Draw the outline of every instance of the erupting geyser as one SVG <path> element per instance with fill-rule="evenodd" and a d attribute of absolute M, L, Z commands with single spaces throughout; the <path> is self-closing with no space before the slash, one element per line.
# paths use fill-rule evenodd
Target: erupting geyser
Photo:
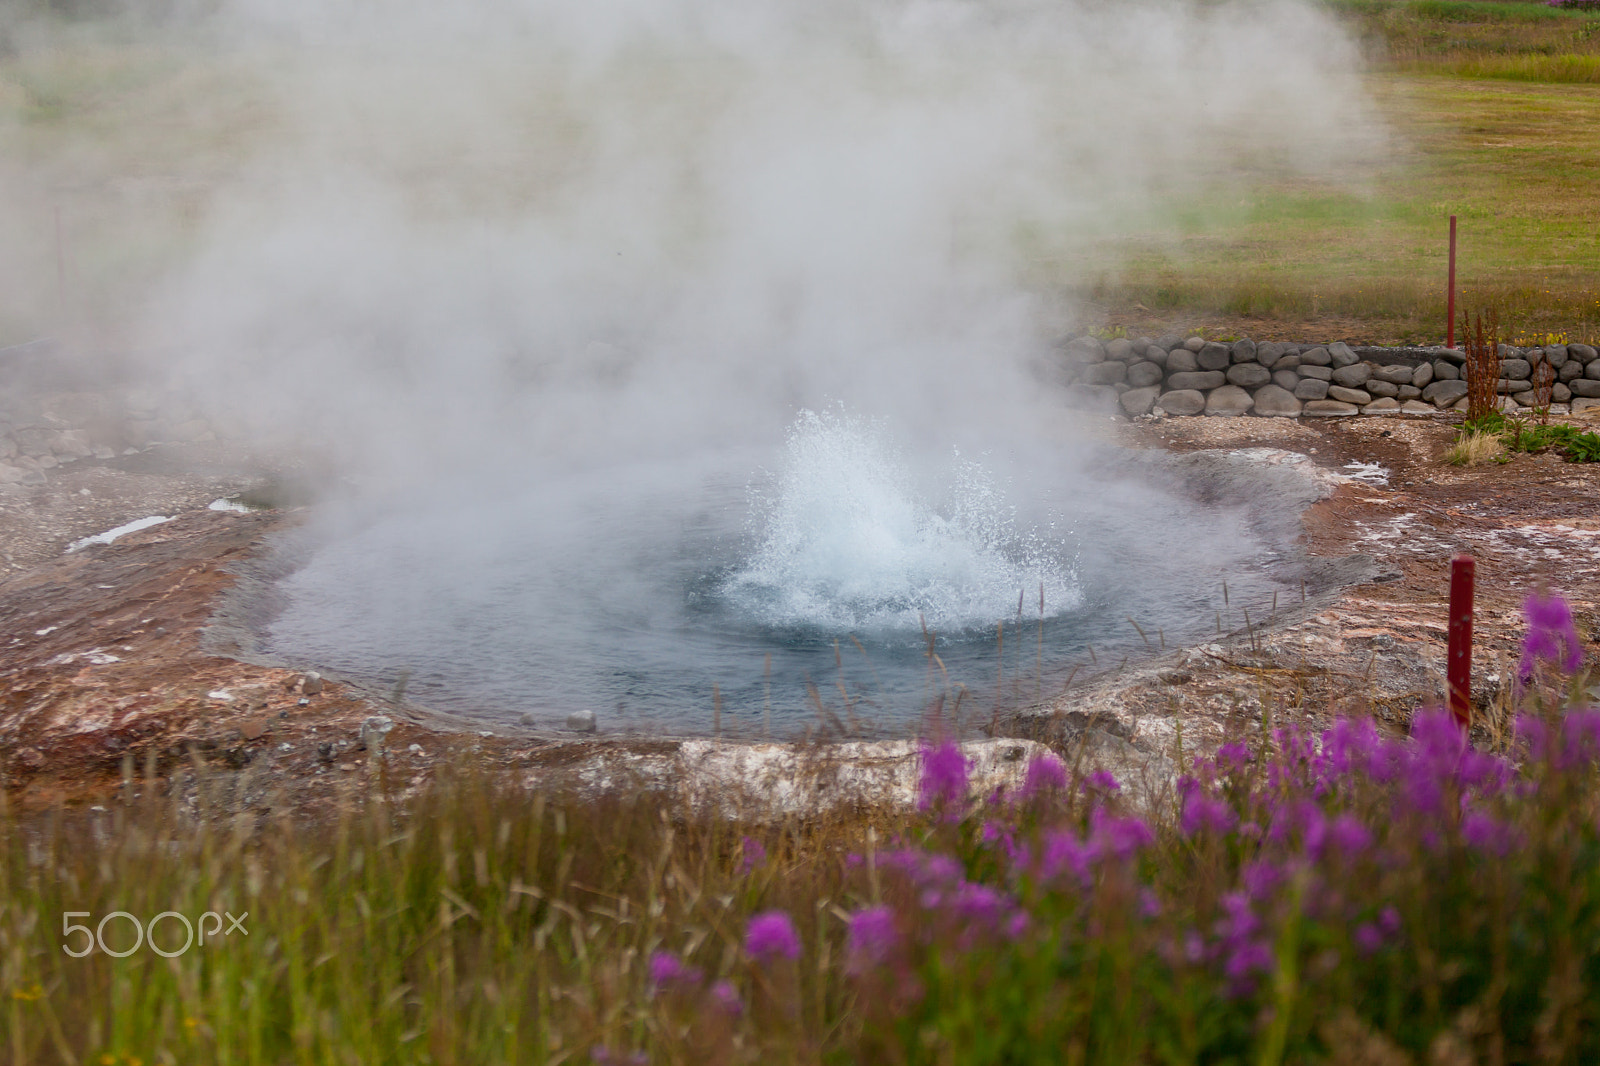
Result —
<path fill-rule="evenodd" d="M 1038 692 L 1078 647 L 1133 639 L 1127 615 L 1176 635 L 1208 630 L 1222 572 L 1242 594 L 1262 550 L 1239 514 L 1091 470 L 1105 463 L 1073 434 L 1047 372 L 1083 269 L 1116 272 L 1088 250 L 1130 227 L 1159 240 L 1244 168 L 1327 179 L 1376 144 L 1357 77 L 1358 54 L 1327 16 L 1300 0 L 592 0 L 318 0 L 220 0 L 198 26 L 253 104 L 186 252 L 150 305 L 148 347 L 217 423 L 336 472 L 338 492 L 305 529 L 267 645 L 286 660 L 388 685 L 405 670 L 416 701 L 485 717 L 531 714 L 544 723 L 591 706 L 604 724 L 706 729 L 716 684 L 728 723 L 813 718 L 807 683 L 831 695 L 842 685 L 863 721 L 888 730 L 915 719 L 933 678 L 924 625 L 953 684 L 989 684 L 999 624 L 1034 626 Z"/>
<path fill-rule="evenodd" d="M 1007 627 L 1014 685 L 999 697 L 1026 700 L 1050 688 L 1091 642 L 1106 656 L 1145 651 L 1126 619 L 1132 616 L 1176 641 L 1208 633 L 1224 575 L 1238 603 L 1270 600 L 1272 552 L 1262 544 L 1243 506 L 1211 507 L 1128 477 L 1094 481 L 1072 473 L 1001 482 L 978 461 L 954 457 L 916 472 L 883 428 L 836 410 L 800 413 L 771 474 L 759 474 L 759 452 L 704 454 L 666 466 L 643 462 L 530 485 L 524 492 L 399 502 L 369 516 L 331 510 L 290 553 L 296 570 L 280 584 L 284 605 L 266 635 L 264 650 L 290 661 L 315 663 L 382 687 L 405 671 L 414 700 L 492 722 L 530 714 L 539 725 L 557 724 L 575 706 L 596 709 L 606 727 L 703 732 L 711 722 L 714 685 L 722 697 L 724 726 L 748 735 L 768 725 L 787 735 L 817 720 L 817 695 L 842 719 L 844 703 L 866 732 L 900 732 L 916 723 L 932 694 L 968 691 L 967 707 L 985 719 L 995 705 L 997 627 Z M 1181 546 L 1160 532 L 1181 530 Z"/>
<path fill-rule="evenodd" d="M 833 633 L 861 632 L 886 637 L 926 629 L 945 634 L 990 628 L 1016 611 L 1019 598 L 1044 603 L 1051 616 L 1078 604 L 1080 595 L 1065 545 L 1017 525 L 1014 507 L 1006 503 L 979 462 L 954 463 L 939 507 L 920 489 L 879 428 L 842 416 L 804 411 L 790 433 L 783 468 L 766 495 L 758 497 L 759 546 L 720 583 L 730 605 L 763 626 Z"/>

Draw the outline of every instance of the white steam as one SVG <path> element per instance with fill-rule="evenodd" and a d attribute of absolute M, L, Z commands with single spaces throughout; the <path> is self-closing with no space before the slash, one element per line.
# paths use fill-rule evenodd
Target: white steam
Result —
<path fill-rule="evenodd" d="M 1143 216 L 1164 198 L 1257 166 L 1331 173 L 1342 155 L 1374 144 L 1350 46 L 1328 19 L 1304 4 L 746 0 L 474 0 L 468 3 L 233 0 L 212 28 L 274 94 L 275 133 L 211 203 L 199 252 L 150 311 L 149 337 L 230 422 L 276 442 L 322 445 L 352 474 L 414 480 L 512 451 L 526 467 L 749 443 L 773 445 L 797 408 L 843 398 L 911 443 L 1003 448 L 1031 439 L 1039 391 L 1027 368 L 1065 312 L 1056 299 L 1082 242 Z"/>

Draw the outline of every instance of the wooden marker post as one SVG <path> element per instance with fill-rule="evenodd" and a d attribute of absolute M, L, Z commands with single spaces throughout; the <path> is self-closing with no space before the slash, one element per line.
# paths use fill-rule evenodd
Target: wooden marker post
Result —
<path fill-rule="evenodd" d="M 1461 554 L 1452 558 L 1449 609 L 1447 672 L 1450 710 L 1463 729 L 1469 728 L 1471 719 L 1471 668 L 1474 600 L 1475 562 L 1472 556 Z"/>

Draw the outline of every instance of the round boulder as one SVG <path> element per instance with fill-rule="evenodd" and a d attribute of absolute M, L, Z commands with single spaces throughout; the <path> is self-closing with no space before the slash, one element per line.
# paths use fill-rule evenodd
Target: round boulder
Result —
<path fill-rule="evenodd" d="M 1332 400 L 1318 400 L 1305 403 L 1302 409 L 1302 417 L 1331 417 L 1357 415 L 1361 408 L 1351 404 Z"/>
<path fill-rule="evenodd" d="M 1429 363 L 1423 363 L 1412 370 L 1412 376 L 1409 384 L 1419 389 L 1423 388 L 1431 382 L 1435 376 L 1433 364 Z"/>
<path fill-rule="evenodd" d="M 1500 366 L 1500 377 L 1511 380 L 1530 380 L 1531 368 L 1529 361 L 1519 358 L 1502 359 Z"/>
<path fill-rule="evenodd" d="M 1336 367 L 1350 366 L 1360 362 L 1360 358 L 1344 342 L 1338 342 L 1326 346 L 1332 365 Z"/>
<path fill-rule="evenodd" d="M 1467 382 L 1457 379 L 1438 380 L 1424 388 L 1422 394 L 1423 399 L 1440 407 L 1447 407 L 1467 396 L 1469 390 Z"/>
<path fill-rule="evenodd" d="M 1272 417 L 1298 417 L 1301 411 L 1301 402 L 1289 391 L 1276 384 L 1267 384 L 1256 390 L 1253 396 L 1253 410 L 1256 415 Z"/>
<path fill-rule="evenodd" d="M 1233 361 L 1230 346 L 1215 342 L 1206 342 L 1195 356 L 1199 366 L 1202 370 L 1223 370 Z"/>
<path fill-rule="evenodd" d="M 1164 375 L 1163 368 L 1153 362 L 1147 361 L 1136 362 L 1128 368 L 1125 381 L 1134 389 L 1140 389 L 1160 384 Z"/>
<path fill-rule="evenodd" d="M 1253 405 L 1252 397 L 1244 389 L 1234 385 L 1225 385 L 1211 391 L 1207 397 L 1205 409 L 1207 415 L 1230 417 L 1241 416 L 1249 412 Z"/>
<path fill-rule="evenodd" d="M 1333 400 L 1356 405 L 1364 405 L 1370 403 L 1374 398 L 1371 394 L 1364 390 L 1349 388 L 1335 385 L 1329 387 L 1328 397 Z"/>
<path fill-rule="evenodd" d="M 1181 389 L 1161 393 L 1156 404 L 1170 415 L 1196 415 L 1206 409 L 1206 397 L 1202 392 L 1192 389 Z"/>
<path fill-rule="evenodd" d="M 1332 361 L 1331 356 L 1327 348 L 1318 346 L 1300 353 L 1299 357 L 1302 366 L 1329 366 Z"/>
<path fill-rule="evenodd" d="M 1228 383 L 1248 389 L 1255 389 L 1265 385 L 1272 380 L 1272 373 L 1259 363 L 1249 362 L 1239 362 L 1230 367 L 1226 373 Z"/>
<path fill-rule="evenodd" d="M 1231 347 L 1231 361 L 1236 364 L 1258 362 L 1258 348 L 1255 342 L 1247 337 L 1233 343 Z"/>
<path fill-rule="evenodd" d="M 1107 361 L 1090 365 L 1084 368 L 1079 379 L 1082 383 L 1090 385 L 1113 385 L 1126 381 L 1128 367 L 1119 361 Z"/>
<path fill-rule="evenodd" d="M 1410 366 L 1399 364 L 1374 367 L 1371 377 L 1392 384 L 1397 385 L 1411 384 L 1415 369 Z"/>
<path fill-rule="evenodd" d="M 1119 401 L 1124 412 L 1130 417 L 1138 417 L 1149 413 L 1153 407 L 1160 393 L 1159 386 L 1132 388 L 1122 394 Z"/>
<path fill-rule="evenodd" d="M 1272 371 L 1272 381 L 1279 387 L 1292 392 L 1298 384 L 1300 379 L 1293 369 L 1280 369 Z"/>
<path fill-rule="evenodd" d="M 1125 338 L 1115 338 L 1105 343 L 1104 348 L 1108 358 L 1126 363 L 1134 360 L 1135 356 L 1133 343 Z"/>
<path fill-rule="evenodd" d="M 1179 347 L 1171 350 L 1168 354 L 1165 366 L 1169 372 L 1193 372 L 1199 370 L 1194 353 L 1183 347 Z"/>
<path fill-rule="evenodd" d="M 1078 362 L 1095 363 L 1102 361 L 1105 357 L 1104 345 L 1096 338 L 1091 336 L 1082 336 L 1073 339 L 1066 344 L 1064 349 L 1068 358 Z"/>
<path fill-rule="evenodd" d="M 1327 398 L 1329 386 L 1327 381 L 1314 378 L 1307 378 L 1298 382 L 1293 391 L 1294 396 L 1303 401 L 1319 401 Z"/>
<path fill-rule="evenodd" d="M 1333 370 L 1331 380 L 1334 385 L 1352 389 L 1358 388 L 1366 383 L 1372 375 L 1372 368 L 1370 364 L 1360 363 L 1346 365 Z"/>

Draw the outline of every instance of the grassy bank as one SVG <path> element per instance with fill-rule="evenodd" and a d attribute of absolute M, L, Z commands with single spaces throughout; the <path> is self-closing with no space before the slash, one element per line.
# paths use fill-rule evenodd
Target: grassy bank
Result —
<path fill-rule="evenodd" d="M 970 796 L 960 748 L 931 742 L 924 748 L 920 808 L 750 822 L 689 807 L 675 794 L 622 790 L 603 797 L 535 794 L 464 770 L 403 796 L 376 771 L 340 814 L 308 821 L 221 794 L 228 781 L 131 779 L 110 809 L 0 817 L 0 986 L 5 1061 L 16 1063 L 548 1063 L 939 1062 L 1226 1063 L 1592 1062 L 1600 1053 L 1600 715 L 1584 708 L 1581 648 L 1564 603 L 1533 598 L 1518 717 L 1484 722 L 1472 747 L 1446 713 L 1418 710 L 1407 738 L 1383 734 L 1371 720 L 1346 720 L 1320 736 L 1240 721 L 1237 737 L 1167 786 L 1141 796 L 1105 773 L 1080 773 L 1073 750 L 1037 757 L 1013 792 Z M 209 941 L 185 950 L 184 916 L 204 930 L 215 913 Z"/>
<path fill-rule="evenodd" d="M 1088 292 L 1112 321 L 1152 330 L 1167 324 L 1211 324 L 1237 332 L 1344 335 L 1375 342 L 1438 342 L 1444 333 L 1447 217 L 1457 214 L 1460 228 L 1459 297 L 1469 307 L 1495 306 L 1513 330 L 1569 332 L 1575 339 L 1600 333 L 1600 236 L 1592 222 L 1600 205 L 1600 143 L 1590 134 L 1600 120 L 1600 13 L 1558 11 L 1544 4 L 1437 0 L 1337 0 L 1329 5 L 1362 42 L 1372 71 L 1367 80 L 1378 111 L 1396 136 L 1388 159 L 1358 161 L 1324 181 L 1300 177 L 1225 184 L 1145 228 L 1109 242 L 1095 254 L 1108 264 Z"/>

